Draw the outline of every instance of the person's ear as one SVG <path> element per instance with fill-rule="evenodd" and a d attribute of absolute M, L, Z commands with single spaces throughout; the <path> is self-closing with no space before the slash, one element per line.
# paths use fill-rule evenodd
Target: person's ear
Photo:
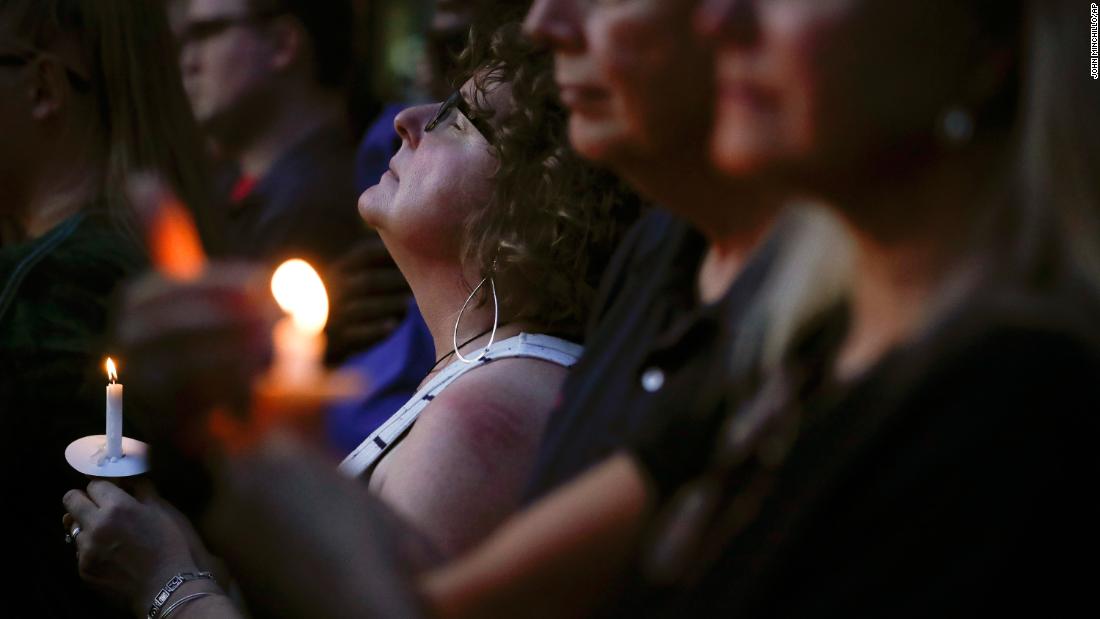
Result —
<path fill-rule="evenodd" d="M 39 56 L 31 62 L 28 68 L 28 80 L 26 86 L 26 90 L 32 117 L 38 121 L 48 120 L 56 116 L 64 106 L 70 94 L 69 85 L 64 68 L 57 62 L 48 56 Z"/>
<path fill-rule="evenodd" d="M 295 18 L 287 16 L 274 19 L 270 27 L 273 50 L 271 61 L 271 68 L 278 72 L 284 71 L 300 61 L 305 51 L 305 33 L 302 24 Z"/>

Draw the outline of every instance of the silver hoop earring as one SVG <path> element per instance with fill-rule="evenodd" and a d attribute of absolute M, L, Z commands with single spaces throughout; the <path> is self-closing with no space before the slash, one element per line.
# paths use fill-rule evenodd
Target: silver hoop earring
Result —
<path fill-rule="evenodd" d="M 972 139 L 974 132 L 974 119 L 972 114 L 964 107 L 957 105 L 946 108 L 940 117 L 938 130 L 944 141 L 953 146 L 960 146 L 966 144 Z"/>
<path fill-rule="evenodd" d="M 470 294 L 461 308 L 454 327 L 452 339 L 454 353 L 459 360 L 467 364 L 474 363 L 484 358 L 493 344 L 498 325 L 499 309 L 497 296 L 494 278 L 483 278 Z M 494 308 L 494 319 L 489 341 L 484 348 L 476 357 L 470 358 L 463 357 L 459 350 L 457 339 L 457 335 L 461 319 L 464 312 L 468 305 L 487 280 L 490 283 Z"/>

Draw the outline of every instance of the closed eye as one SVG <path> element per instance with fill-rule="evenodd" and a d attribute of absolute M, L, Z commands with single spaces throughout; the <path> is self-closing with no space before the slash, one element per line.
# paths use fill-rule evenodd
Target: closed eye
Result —
<path fill-rule="evenodd" d="M 455 112 L 454 117 L 450 124 L 457 131 L 465 133 L 467 125 L 471 125 L 488 142 L 493 143 L 495 136 L 495 131 L 488 123 L 472 116 L 469 107 L 458 90 L 441 104 L 435 116 L 424 128 L 424 132 L 430 132 Z M 463 120 L 458 122 L 460 115 Z"/>

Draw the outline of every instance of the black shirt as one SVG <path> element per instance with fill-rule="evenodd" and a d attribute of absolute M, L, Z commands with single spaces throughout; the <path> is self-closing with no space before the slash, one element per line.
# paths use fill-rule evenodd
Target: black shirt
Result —
<path fill-rule="evenodd" d="M 779 462 L 730 454 L 727 431 L 749 407 L 714 407 L 712 414 L 726 419 L 706 442 L 676 445 L 674 457 L 657 437 L 632 448 L 643 468 L 651 472 L 662 509 L 642 558 L 644 568 L 613 614 L 652 616 L 744 616 L 748 617 L 935 616 L 945 612 L 990 615 L 1008 610 L 1052 613 L 1087 604 L 1093 608 L 1090 561 L 1098 551 L 1100 513 L 1093 495 L 1099 469 L 1095 453 L 1100 407 L 1100 347 L 1095 338 L 1094 318 L 1080 302 L 987 290 L 920 341 L 891 353 L 852 385 L 820 387 L 782 407 L 797 424 L 778 424 L 796 437 Z M 676 480 L 667 462 L 697 462 L 679 469 L 704 471 L 698 476 Z M 681 570 L 662 573 L 662 563 L 677 555 L 689 558 Z"/>
<path fill-rule="evenodd" d="M 724 376 L 714 368 L 725 365 L 723 342 L 729 340 L 738 320 L 762 284 L 777 252 L 778 231 L 755 253 L 723 299 L 709 305 L 697 301 L 696 275 L 707 246 L 704 238 L 687 223 L 665 212 L 654 211 L 635 224 L 616 252 L 603 279 L 588 330 L 585 351 L 563 386 L 560 405 L 549 419 L 526 497 L 528 501 L 535 500 L 621 448 L 628 437 L 662 418 L 676 415 L 682 403 Z"/>
<path fill-rule="evenodd" d="M 105 432 L 105 387 L 108 382 L 102 362 L 110 352 L 105 343 L 109 307 L 116 288 L 127 276 L 137 273 L 146 262 L 136 242 L 117 230 L 105 214 L 92 210 L 74 216 L 34 242 L 0 248 L 0 434 L 3 438 L 0 461 L 7 478 L 0 527 L 6 532 L 5 555 L 11 565 L 0 585 L 12 609 L 16 603 L 34 616 L 55 617 L 125 616 L 126 612 L 111 613 L 99 596 L 86 589 L 77 576 L 74 548 L 63 542 L 61 497 L 68 489 L 85 487 L 88 480 L 68 467 L 63 449 L 74 439 Z M 133 424 L 123 428 L 128 436 L 135 436 Z"/>

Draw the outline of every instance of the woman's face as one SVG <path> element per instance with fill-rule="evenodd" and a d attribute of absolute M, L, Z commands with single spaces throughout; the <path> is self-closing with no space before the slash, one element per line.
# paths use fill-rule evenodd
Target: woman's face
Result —
<path fill-rule="evenodd" d="M 403 111 L 395 118 L 395 127 L 403 142 L 402 147 L 390 161 L 389 169 L 375 186 L 368 188 L 359 199 L 359 211 L 365 222 L 378 230 L 392 252 L 399 249 L 426 257 L 455 261 L 459 253 L 464 222 L 472 210 L 488 202 L 493 188 L 492 179 L 498 165 L 489 140 L 493 123 L 511 107 L 510 87 L 505 84 L 492 86 L 486 93 L 479 93 L 471 79 L 458 91 L 463 101 L 478 108 L 494 110 L 494 118 L 472 122 L 457 97 L 453 97 L 440 117 L 441 104 L 414 106 Z"/>
<path fill-rule="evenodd" d="M 904 167 L 925 150 L 943 111 L 972 97 L 966 84 L 972 74 L 974 49 L 971 45 L 981 34 L 965 3 L 942 0 L 705 0 L 695 18 L 699 33 L 714 43 L 717 99 L 711 157 L 719 167 L 734 175 L 750 176 L 770 172 L 795 172 L 825 178 Z"/>
<path fill-rule="evenodd" d="M 0 205 L 0 215 L 21 211 L 25 197 L 23 193 L 28 181 L 34 177 L 37 151 L 36 147 L 41 141 L 41 135 L 36 126 L 43 124 L 36 117 L 33 98 L 30 93 L 35 92 L 31 67 L 26 55 L 27 45 L 9 26 L 12 21 L 7 13 L 0 11 L 0 135 L 4 136 L 4 146 L 0 151 L 0 187 L 4 188 L 6 197 Z"/>
<path fill-rule="evenodd" d="M 523 26 L 530 37 L 550 46 L 554 55 L 556 80 L 561 90 L 562 101 L 570 113 L 570 140 L 579 153 L 589 159 L 612 165 L 631 159 L 669 157 L 702 143 L 710 130 L 712 69 L 710 52 L 691 32 L 691 19 L 697 0 L 623 0 L 616 2 L 599 2 L 592 0 L 535 0 Z"/>

